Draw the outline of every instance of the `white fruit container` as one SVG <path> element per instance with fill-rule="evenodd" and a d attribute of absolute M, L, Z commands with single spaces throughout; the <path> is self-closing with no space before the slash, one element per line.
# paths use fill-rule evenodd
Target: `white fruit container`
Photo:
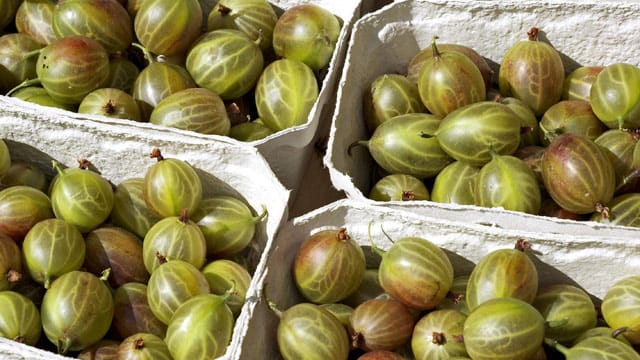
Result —
<path fill-rule="evenodd" d="M 540 287 L 555 283 L 567 283 L 577 285 L 592 295 L 595 303 L 599 303 L 608 287 L 619 279 L 634 274 L 640 274 L 640 244 L 616 237 L 582 236 L 563 235 L 546 232 L 533 232 L 503 229 L 430 217 L 349 199 L 343 199 L 293 219 L 283 226 L 278 235 L 269 257 L 262 284 L 264 293 L 281 311 L 304 300 L 296 288 L 291 271 L 296 254 L 302 242 L 311 235 L 321 230 L 345 228 L 349 236 L 361 245 L 370 246 L 368 228 L 371 223 L 371 237 L 376 246 L 387 251 L 392 244 L 383 233 L 382 229 L 394 240 L 409 236 L 423 237 L 444 249 L 452 262 L 456 276 L 469 274 L 478 260 L 493 250 L 504 248 L 513 248 L 517 240 L 522 239 L 530 242 L 534 263 L 538 271 Z M 255 308 L 245 340 L 239 350 L 243 359 L 279 359 L 276 333 L 278 318 L 268 307 L 263 297 Z"/>
<path fill-rule="evenodd" d="M 304 124 L 283 130 L 262 139 L 246 143 L 250 146 L 256 147 L 268 162 L 283 185 L 294 193 L 303 176 L 308 160 L 313 149 L 313 141 L 320 122 L 330 123 L 333 110 L 333 106 L 326 106 L 335 95 L 335 88 L 343 63 L 352 26 L 362 13 L 372 10 L 374 4 L 364 4 L 359 0 L 303 0 L 269 0 L 279 14 L 296 5 L 307 3 L 312 3 L 327 9 L 339 18 L 342 27 L 334 53 L 327 68 L 323 72 L 319 95 Z M 216 141 L 222 138 L 230 138 L 214 135 L 205 135 L 190 131 L 186 131 L 153 125 L 153 127 L 164 130 L 167 139 L 179 135 L 207 141 Z M 16 99 L 0 96 L 0 109 L 8 105 L 30 107 L 30 103 L 25 103 Z M 66 115 L 82 121 L 90 120 L 101 123 L 109 123 L 108 118 L 100 116 L 74 115 Z M 201 0 L 205 20 L 215 1 L 210 0 Z M 121 120 L 120 122 L 138 126 L 139 123 L 127 120 Z M 140 129 L 147 129 L 144 125 Z"/>
<path fill-rule="evenodd" d="M 377 76 L 387 73 L 405 74 L 408 63 L 420 50 L 429 47 L 433 36 L 438 36 L 441 43 L 457 43 L 471 47 L 488 60 L 496 75 L 504 53 L 513 44 L 526 38 L 526 33 L 533 25 L 543 30 L 543 38 L 560 51 L 567 71 L 571 71 L 579 65 L 593 65 L 626 62 L 640 66 L 640 48 L 632 35 L 640 30 L 640 23 L 636 19 L 636 14 L 640 13 L 640 3 L 632 1 L 541 1 L 525 0 L 487 1 L 431 0 L 427 1 L 397 1 L 363 17 L 355 24 L 345 62 L 343 74 L 338 85 L 338 98 L 329 138 L 328 149 L 324 162 L 329 171 L 332 184 L 336 189 L 344 192 L 347 198 L 371 202 L 367 197 L 373 182 L 373 161 L 365 147 L 355 147 L 350 156 L 347 151 L 352 142 L 369 138 L 363 117 L 362 97 Z M 554 219 L 495 208 L 486 208 L 436 203 L 429 201 L 409 201 L 405 202 L 390 202 L 385 205 L 427 214 L 437 218 L 466 221 L 514 229 L 600 236 L 617 236 L 638 239 L 640 230 L 596 223 Z"/>
<path fill-rule="evenodd" d="M 127 178 L 144 176 L 147 169 L 157 161 L 148 156 L 153 148 L 159 148 L 165 158 L 177 158 L 185 160 L 195 167 L 203 183 L 203 193 L 205 197 L 217 194 L 234 196 L 244 200 L 257 212 L 261 212 L 262 206 L 266 206 L 269 215 L 257 228 L 255 237 L 244 255 L 250 269 L 254 269 L 254 279 L 247 293 L 248 300 L 236 322 L 233 337 L 224 358 L 228 360 L 242 341 L 254 309 L 257 295 L 257 282 L 266 264 L 266 255 L 271 247 L 276 233 L 280 226 L 287 218 L 287 205 L 290 194 L 277 179 L 266 161 L 255 148 L 220 139 L 202 139 L 182 134 L 171 134 L 148 125 L 136 125 L 107 120 L 95 121 L 82 121 L 65 111 L 33 105 L 26 108 L 22 103 L 7 101 L 0 112 L 0 136 L 8 145 L 13 159 L 34 162 L 49 175 L 53 175 L 51 161 L 55 160 L 67 166 L 77 166 L 77 159 L 85 158 L 106 178 L 116 185 Z M 0 359 L 55 359 L 52 353 L 25 346 L 0 338 Z"/>

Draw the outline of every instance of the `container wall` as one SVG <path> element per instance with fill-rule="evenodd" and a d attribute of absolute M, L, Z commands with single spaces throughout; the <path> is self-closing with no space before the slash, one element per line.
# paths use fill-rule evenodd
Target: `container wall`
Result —
<path fill-rule="evenodd" d="M 273 359 L 280 358 L 277 348 L 276 331 L 278 319 L 265 303 L 266 297 L 283 310 L 303 300 L 294 283 L 292 273 L 293 261 L 302 242 L 311 235 L 319 231 L 344 227 L 349 235 L 361 245 L 368 246 L 372 243 L 384 250 L 390 249 L 393 241 L 410 236 L 426 238 L 446 251 L 453 265 L 455 276 L 469 274 L 478 260 L 493 250 L 514 247 L 517 240 L 525 240 L 530 243 L 532 258 L 539 274 L 540 287 L 557 283 L 567 283 L 581 287 L 593 296 L 595 302 L 599 303 L 607 288 L 616 281 L 627 276 L 640 273 L 640 244 L 613 237 L 559 235 L 545 232 L 532 232 L 512 230 L 440 219 L 348 199 L 338 201 L 291 220 L 280 230 L 268 261 L 263 283 L 265 295 L 255 309 L 242 350 L 242 359 L 268 358 Z M 369 226 L 371 230 L 371 241 L 369 237 Z M 383 231 L 389 235 L 391 240 L 387 238 Z"/>
<path fill-rule="evenodd" d="M 367 201 L 368 193 L 375 179 L 373 172 L 373 161 L 365 147 L 355 147 L 350 155 L 347 150 L 354 142 L 369 138 L 363 117 L 362 99 L 370 84 L 377 76 L 387 73 L 405 74 L 408 63 L 420 50 L 429 46 L 433 36 L 438 36 L 441 43 L 456 43 L 471 47 L 484 57 L 497 75 L 498 67 L 506 50 L 518 41 L 526 40 L 526 32 L 533 26 L 542 29 L 542 40 L 547 41 L 560 51 L 567 73 L 581 65 L 610 64 L 623 61 L 640 66 L 640 49 L 631 35 L 640 30 L 640 24 L 634 19 L 640 8 L 640 3 L 629 1 L 551 1 L 397 1 L 364 17 L 355 24 L 345 63 L 345 69 L 338 85 L 338 99 L 329 138 L 327 154 L 324 158 L 333 186 L 346 194 L 348 198 Z M 533 231 L 541 230 L 562 233 L 602 234 L 636 237 L 640 234 L 637 230 L 571 221 L 555 220 L 511 211 L 419 201 L 393 202 L 384 204 L 447 219 L 468 221 L 509 228 Z"/>
<path fill-rule="evenodd" d="M 66 166 L 77 166 L 77 159 L 87 159 L 95 169 L 115 185 L 128 178 L 143 177 L 146 171 L 156 160 L 149 157 L 152 148 L 159 148 L 165 158 L 178 158 L 189 162 L 196 170 L 203 184 L 203 198 L 215 195 L 229 195 L 242 199 L 258 213 L 264 205 L 269 213 L 266 220 L 259 224 L 254 239 L 242 256 L 242 260 L 255 275 L 247 296 L 252 299 L 257 296 L 257 282 L 265 266 L 266 255 L 272 245 L 275 234 L 287 217 L 287 204 L 290 194 L 278 180 L 262 156 L 253 148 L 221 140 L 204 140 L 179 134 L 168 136 L 166 132 L 150 127 L 133 126 L 128 124 L 87 121 L 69 118 L 69 114 L 63 111 L 51 110 L 36 106 L 23 107 L 24 103 L 7 102 L 0 98 L 3 102 L 0 117 L 0 134 L 8 145 L 13 160 L 33 162 L 49 176 L 53 176 L 51 161 L 55 160 Z M 247 323 L 256 304 L 249 299 L 236 322 L 233 339 L 227 351 L 228 357 L 243 340 Z M 36 355 L 23 352 L 23 347 L 16 347 L 14 343 L 2 341 L 0 345 L 0 354 L 33 359 Z M 29 352 L 34 352 L 45 358 L 51 354 L 29 348 Z"/>

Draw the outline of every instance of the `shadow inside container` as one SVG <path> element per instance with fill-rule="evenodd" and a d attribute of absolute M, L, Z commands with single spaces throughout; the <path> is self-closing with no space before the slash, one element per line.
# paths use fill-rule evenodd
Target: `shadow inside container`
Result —
<path fill-rule="evenodd" d="M 539 283 L 539 291 L 548 286 L 559 284 L 565 284 L 574 286 L 582 290 L 589 295 L 596 308 L 600 307 L 602 300 L 590 293 L 585 289 L 576 281 L 560 270 L 553 266 L 543 261 L 534 253 L 528 252 L 530 258 L 536 267 L 538 273 Z"/>
<path fill-rule="evenodd" d="M 49 181 L 56 175 L 56 171 L 52 164 L 52 161 L 59 161 L 48 154 L 43 152 L 35 147 L 27 144 L 6 139 L 4 141 L 7 145 L 11 156 L 12 162 L 22 162 L 32 164 L 45 174 L 47 181 Z M 75 166 L 78 164 L 61 164 L 64 167 Z"/>

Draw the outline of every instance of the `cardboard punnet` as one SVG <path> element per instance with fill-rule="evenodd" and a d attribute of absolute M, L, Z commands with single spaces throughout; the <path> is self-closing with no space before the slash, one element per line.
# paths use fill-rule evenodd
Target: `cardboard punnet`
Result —
<path fill-rule="evenodd" d="M 321 121 L 329 122 L 334 107 L 326 105 L 335 93 L 335 86 L 339 78 L 339 72 L 343 63 L 349 37 L 353 23 L 359 18 L 361 14 L 372 9 L 373 4 L 364 4 L 359 0 L 334 1 L 330 0 L 270 0 L 278 14 L 296 5 L 307 3 L 316 4 L 330 11 L 339 18 L 342 27 L 334 53 L 327 68 L 323 72 L 319 95 L 304 124 L 280 131 L 265 138 L 247 143 L 258 149 L 268 162 L 283 185 L 295 193 L 298 184 L 302 178 L 313 146 L 312 141 Z M 189 131 L 185 131 L 153 125 L 159 129 L 163 129 L 169 139 L 176 134 L 193 136 L 198 139 L 213 141 L 223 138 L 229 138 L 216 135 L 204 135 Z M 204 17 L 204 22 L 206 25 L 206 17 L 215 4 L 215 0 L 201 0 Z M 0 96 L 0 109 L 7 104 L 18 105 L 24 103 L 17 99 Z M 101 122 L 109 122 L 108 118 L 100 116 L 79 116 L 80 119 Z M 140 124 L 129 120 L 118 120 L 134 126 Z M 25 106 L 31 106 L 28 102 Z"/>
<path fill-rule="evenodd" d="M 523 239 L 531 243 L 532 259 L 538 272 L 540 287 L 555 283 L 569 283 L 580 287 L 592 295 L 595 303 L 599 303 L 609 286 L 619 279 L 635 274 L 640 274 L 640 243 L 616 237 L 584 236 L 561 235 L 547 232 L 533 232 L 505 229 L 457 221 L 445 220 L 350 199 L 343 199 L 293 219 L 283 226 L 270 253 L 261 286 L 265 295 L 258 304 L 253 314 L 241 351 L 243 359 L 279 359 L 276 331 L 278 319 L 265 302 L 265 297 L 275 303 L 280 310 L 285 310 L 291 306 L 304 300 L 296 287 L 292 274 L 293 261 L 302 242 L 311 235 L 321 230 L 345 228 L 349 236 L 363 246 L 370 246 L 368 230 L 371 223 L 371 238 L 377 247 L 387 251 L 393 244 L 384 234 L 383 229 L 394 241 L 409 236 L 423 237 L 445 250 L 453 265 L 455 276 L 469 274 L 477 262 L 491 251 L 504 248 L 513 248 L 517 240 Z"/>
<path fill-rule="evenodd" d="M 149 157 L 152 148 L 159 148 L 165 158 L 178 158 L 187 161 L 195 168 L 203 183 L 203 197 L 215 195 L 231 195 L 246 201 L 258 214 L 264 205 L 268 212 L 267 218 L 257 226 L 256 235 L 242 257 L 255 276 L 247 294 L 248 298 L 235 324 L 233 337 L 224 358 L 233 359 L 234 350 L 242 342 L 255 305 L 257 282 L 266 263 L 266 257 L 278 229 L 287 218 L 287 205 L 290 194 L 277 179 L 266 161 L 255 148 L 241 145 L 224 139 L 202 139 L 177 133 L 170 136 L 166 132 L 147 125 L 136 125 L 114 121 L 83 121 L 62 110 L 45 108 L 36 105 L 25 107 L 23 103 L 5 102 L 0 113 L 0 136 L 8 144 L 13 160 L 33 162 L 50 177 L 54 176 L 51 161 L 55 160 L 68 167 L 78 166 L 77 159 L 86 159 L 107 179 L 116 185 L 127 178 L 143 177 L 146 171 L 156 160 Z M 32 348 L 27 349 L 5 339 L 0 339 L 0 357 L 15 359 L 38 359 L 53 358 L 53 354 Z"/>
<path fill-rule="evenodd" d="M 513 1 L 397 1 L 362 17 L 354 26 L 345 61 L 344 70 L 338 86 L 338 97 L 324 162 L 329 171 L 332 184 L 336 189 L 344 192 L 348 198 L 371 202 L 367 197 L 373 182 L 373 161 L 365 147 L 354 147 L 350 156 L 347 151 L 351 143 L 368 138 L 363 113 L 362 98 L 375 77 L 387 73 L 405 74 L 408 63 L 420 50 L 429 47 L 433 36 L 438 36 L 441 43 L 456 43 L 471 47 L 488 60 L 496 75 L 505 51 L 517 41 L 526 40 L 526 33 L 533 25 L 543 30 L 543 40 L 548 41 L 561 53 L 567 71 L 571 71 L 580 65 L 593 65 L 626 62 L 640 66 L 640 49 L 631 35 L 640 31 L 640 24 L 634 17 L 640 10 L 640 3 L 631 1 Z M 459 220 L 528 231 L 542 231 L 562 233 L 639 238 L 640 230 L 596 223 L 554 219 L 495 208 L 486 208 L 437 203 L 429 201 L 409 201 L 405 202 L 389 202 L 384 205 L 423 213 L 444 219 Z"/>

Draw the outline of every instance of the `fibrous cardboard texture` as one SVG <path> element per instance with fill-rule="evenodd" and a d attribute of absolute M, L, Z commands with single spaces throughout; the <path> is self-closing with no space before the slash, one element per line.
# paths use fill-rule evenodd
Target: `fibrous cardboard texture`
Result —
<path fill-rule="evenodd" d="M 265 297 L 275 303 L 281 311 L 304 300 L 297 289 L 292 274 L 293 261 L 302 242 L 311 235 L 322 230 L 344 228 L 349 236 L 363 246 L 370 246 L 369 226 L 371 230 L 371 238 L 377 247 L 388 251 L 393 242 L 404 237 L 415 236 L 427 239 L 443 249 L 450 259 L 454 268 L 455 276 L 469 274 L 477 262 L 491 251 L 506 248 L 513 248 L 518 240 L 526 240 L 531 246 L 531 258 L 536 266 L 539 277 L 539 288 L 556 283 L 568 283 L 580 287 L 592 295 L 596 305 L 602 299 L 608 287 L 618 280 L 631 275 L 640 273 L 640 243 L 614 237 L 560 235 L 546 232 L 532 232 L 504 229 L 425 216 L 414 213 L 366 203 L 350 199 L 343 199 L 293 219 L 283 226 L 276 239 L 276 243 L 269 257 L 263 281 L 265 298 L 261 299 L 253 314 L 242 350 L 242 359 L 280 359 L 275 331 L 279 320 L 266 304 Z M 393 239 L 388 239 L 383 231 Z"/>
<path fill-rule="evenodd" d="M 549 42 L 560 52 L 568 73 L 580 65 L 606 65 L 618 62 L 625 62 L 640 65 L 640 49 L 635 42 L 634 34 L 640 31 L 640 23 L 634 17 L 640 10 L 640 3 L 630 1 L 527 1 L 397 1 L 375 12 L 365 15 L 355 24 L 345 62 L 343 74 L 338 85 L 338 98 L 329 138 L 328 149 L 324 162 L 329 171 L 332 184 L 349 198 L 369 202 L 368 193 L 373 183 L 373 161 L 365 147 L 354 148 L 350 156 L 346 151 L 355 141 L 369 138 L 363 117 L 362 98 L 376 76 L 388 73 L 406 74 L 408 63 L 420 50 L 429 47 L 433 36 L 438 36 L 441 43 L 456 43 L 470 47 L 486 58 L 497 75 L 498 67 L 506 50 L 518 41 L 526 40 L 526 32 L 534 25 L 542 30 L 542 40 Z M 461 220 L 514 229 L 563 233 L 639 238 L 640 230 L 588 222 L 558 220 L 511 211 L 422 201 L 390 202 L 384 204 L 445 219 Z"/>
<path fill-rule="evenodd" d="M 147 169 L 157 161 L 148 156 L 153 148 L 159 148 L 165 158 L 177 158 L 187 161 L 195 168 L 203 183 L 203 198 L 215 195 L 229 195 L 242 199 L 258 213 L 266 206 L 268 217 L 256 227 L 256 235 L 242 257 L 254 275 L 254 279 L 258 279 L 266 263 L 266 255 L 280 226 L 287 218 L 287 205 L 290 194 L 277 179 L 265 160 L 256 149 L 223 139 L 202 139 L 177 133 L 169 135 L 165 132 L 146 124 L 138 125 L 106 120 L 97 121 L 84 120 L 79 116 L 70 117 L 69 112 L 0 98 L 0 136 L 8 144 L 13 160 L 33 162 L 50 177 L 54 175 L 51 163 L 52 159 L 68 167 L 78 166 L 77 159 L 86 159 L 107 179 L 116 185 L 128 178 L 143 177 Z M 248 291 L 248 299 L 236 322 L 232 341 L 224 358 L 233 359 L 234 349 L 243 341 L 246 327 L 255 306 L 256 284 L 254 280 Z M 49 358 L 53 354 L 30 348 L 28 352 L 14 343 L 2 340 L 0 344 L 0 358 L 28 359 Z"/>

